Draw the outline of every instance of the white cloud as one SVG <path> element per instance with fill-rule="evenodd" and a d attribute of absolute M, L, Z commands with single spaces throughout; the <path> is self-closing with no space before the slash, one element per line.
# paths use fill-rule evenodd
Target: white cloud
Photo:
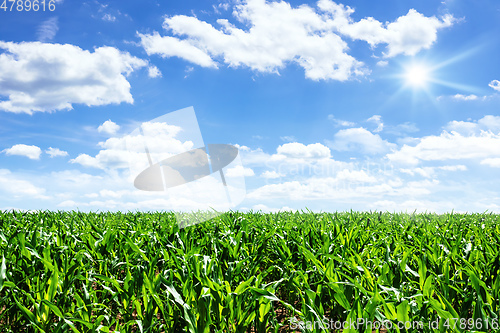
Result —
<path fill-rule="evenodd" d="M 452 98 L 456 100 L 467 101 L 473 101 L 478 99 L 478 96 L 473 94 L 469 95 L 455 94 L 457 95 L 452 96 Z"/>
<path fill-rule="evenodd" d="M 244 151 L 250 151 L 250 148 L 247 146 L 236 144 L 232 145 L 235 146 L 237 148 L 239 149 L 237 150 Z"/>
<path fill-rule="evenodd" d="M 282 136 L 279 138 L 283 141 L 288 142 L 294 142 L 298 140 L 293 136 Z"/>
<path fill-rule="evenodd" d="M 271 208 L 264 204 L 256 204 L 258 205 L 253 205 L 252 208 L 253 211 L 260 211 L 268 213 L 272 213 L 288 211 L 296 211 L 296 209 L 291 208 L 287 206 L 283 206 L 282 208 Z"/>
<path fill-rule="evenodd" d="M 354 169 L 357 167 L 351 162 L 343 162 L 332 159 L 329 149 L 325 146 L 320 144 L 314 144 L 306 145 L 299 143 L 289 144 L 278 146 L 276 154 L 268 154 L 259 149 L 242 152 L 241 159 L 244 165 L 261 168 L 265 166 L 267 170 L 263 171 L 260 175 L 261 178 L 268 179 L 275 179 L 282 178 L 282 180 L 297 179 L 304 179 L 313 176 L 323 177 L 338 173 L 339 170 L 350 169 Z"/>
<path fill-rule="evenodd" d="M 116 173 L 106 173 L 102 180 L 97 182 L 93 180 L 91 185 L 84 194 L 80 193 L 75 193 L 57 201 L 58 207 L 61 202 L 64 208 L 83 208 L 87 210 L 94 210 L 98 209 L 127 211 L 142 210 L 189 210 L 189 211 L 201 209 L 205 210 L 211 207 L 218 210 L 229 210 L 227 196 L 228 191 L 234 204 L 238 204 L 242 200 L 235 193 L 235 188 L 230 184 L 235 182 L 226 177 L 227 187 L 224 187 L 221 182 L 212 177 L 204 177 L 194 182 L 185 185 L 172 188 L 165 192 L 151 192 L 139 191 L 133 188 L 130 183 L 122 178 L 112 179 Z"/>
<path fill-rule="evenodd" d="M 175 37 L 161 36 L 156 32 L 152 35 L 146 35 L 137 33 L 141 40 L 141 44 L 148 55 L 157 54 L 164 58 L 167 57 L 179 57 L 203 67 L 210 67 L 217 68 L 217 65 L 207 53 L 193 45 L 188 41 L 176 39 Z"/>
<path fill-rule="evenodd" d="M 57 17 L 53 17 L 46 20 L 40 24 L 37 30 L 37 39 L 42 42 L 50 41 L 50 40 L 54 39 L 55 36 L 59 28 L 58 27 L 58 19 Z"/>
<path fill-rule="evenodd" d="M 500 116 L 487 115 L 482 118 L 478 120 L 478 125 L 480 129 L 483 129 L 498 133 L 500 132 Z"/>
<path fill-rule="evenodd" d="M 475 101 L 479 100 L 484 101 L 489 99 L 493 97 L 495 95 L 491 95 L 479 96 L 473 94 L 467 95 L 460 94 L 456 94 L 452 96 L 438 96 L 437 99 L 439 101 L 445 98 L 451 98 L 452 100 L 459 101 Z M 498 80 L 493 80 L 487 85 L 497 91 L 500 91 L 500 81 Z"/>
<path fill-rule="evenodd" d="M 363 170 L 342 170 L 333 176 L 321 177 L 311 177 L 300 181 L 296 180 L 287 181 L 276 184 L 267 184 L 252 191 L 248 194 L 247 198 L 251 200 L 268 201 L 278 199 L 281 203 L 285 199 L 296 201 L 300 201 L 303 206 L 305 202 L 339 200 L 337 201 L 360 202 L 364 200 L 367 204 L 375 198 L 388 197 L 414 197 L 423 196 L 431 194 L 433 189 L 439 184 L 439 180 L 428 180 L 404 182 L 397 179 L 378 178 L 369 174 Z"/>
<path fill-rule="evenodd" d="M 485 165 L 487 165 L 491 167 L 500 168 L 500 158 L 498 157 L 496 158 L 487 158 L 481 161 L 480 164 Z"/>
<path fill-rule="evenodd" d="M 255 175 L 254 171 L 250 168 L 244 167 L 240 165 L 237 165 L 237 166 L 227 169 L 226 173 L 224 174 L 228 177 L 250 177 Z"/>
<path fill-rule="evenodd" d="M 116 199 L 119 199 L 123 197 L 123 196 L 131 193 L 131 191 L 125 190 L 114 191 L 105 189 L 99 191 L 99 195 L 104 198 L 108 197 Z"/>
<path fill-rule="evenodd" d="M 116 17 L 108 13 L 107 13 L 103 15 L 102 20 L 110 22 L 112 22 L 116 21 Z"/>
<path fill-rule="evenodd" d="M 441 166 L 437 168 L 443 170 L 448 171 L 466 171 L 467 169 L 468 168 L 464 165 L 448 165 L 444 166 Z"/>
<path fill-rule="evenodd" d="M 383 60 L 379 61 L 375 64 L 380 67 L 384 67 L 388 65 L 388 61 L 381 61 Z"/>
<path fill-rule="evenodd" d="M 247 29 L 241 29 L 226 19 L 217 19 L 218 28 L 193 16 L 178 15 L 165 18 L 163 28 L 174 35 L 185 37 L 160 36 L 156 31 L 152 34 L 138 34 L 142 44 L 148 54 L 156 53 L 165 57 L 176 56 L 204 67 L 216 67 L 215 59 L 220 59 L 231 67 L 245 66 L 257 71 L 276 73 L 290 63 L 295 63 L 304 68 L 306 77 L 315 80 L 325 80 L 330 79 L 343 81 L 355 76 L 364 75 L 368 73 L 363 64 L 347 53 L 348 47 L 342 36 L 365 41 L 373 47 L 384 43 L 387 47 L 386 57 L 392 57 L 399 54 L 414 55 L 421 50 L 430 48 L 437 39 L 437 30 L 453 25 L 454 19 L 451 15 L 446 15 L 440 19 L 435 17 L 426 17 L 413 9 L 393 22 L 384 24 L 371 17 L 355 22 L 351 17 L 353 9 L 329 0 L 319 0 L 317 9 L 304 4 L 295 8 L 285 1 L 270 2 L 259 0 L 247 0 L 234 4 L 233 15 L 239 23 L 245 25 Z"/>
<path fill-rule="evenodd" d="M 52 172 L 46 178 L 50 180 L 57 179 L 58 181 L 58 185 L 67 190 L 75 189 L 75 185 L 77 185 L 81 188 L 87 187 L 88 185 L 97 184 L 102 185 L 107 182 L 105 182 L 103 177 L 98 175 L 92 175 L 81 172 L 77 170 L 66 170 L 62 171 Z"/>
<path fill-rule="evenodd" d="M 162 74 L 160 70 L 155 66 L 149 66 L 148 69 L 148 76 L 152 78 L 158 78 L 162 77 Z"/>
<path fill-rule="evenodd" d="M 408 169 L 402 168 L 404 169 L 400 169 L 400 172 L 413 176 L 417 174 L 425 178 L 431 178 L 436 176 L 436 170 L 441 170 L 453 172 L 456 171 L 466 171 L 467 167 L 464 165 L 444 165 L 446 166 L 432 167 L 423 167 Z"/>
<path fill-rule="evenodd" d="M 125 76 L 137 69 L 147 65 L 147 61 L 132 56 L 112 47 L 100 47 L 91 52 L 70 44 L 55 44 L 35 42 L 27 42 L 17 43 L 0 41 L 0 48 L 5 50 L 0 56 L 0 94 L 9 98 L 0 102 L 0 110 L 18 113 L 26 113 L 30 114 L 36 111 L 51 111 L 67 109 L 73 109 L 72 104 L 83 104 L 90 106 L 113 104 L 118 104 L 122 102 L 133 103 L 133 99 L 130 93 L 130 85 Z"/>
<path fill-rule="evenodd" d="M 350 127 L 355 125 L 355 123 L 353 122 L 348 121 L 344 120 L 336 119 L 334 115 L 330 114 L 329 116 L 328 114 L 328 119 L 333 122 L 334 122 L 335 126 L 342 127 Z"/>
<path fill-rule="evenodd" d="M 500 81 L 498 80 L 494 80 L 489 83 L 489 87 L 490 87 L 497 91 L 500 91 Z"/>
<path fill-rule="evenodd" d="M 444 128 L 449 131 L 457 132 L 463 135 L 479 134 L 483 131 L 490 131 L 494 133 L 500 133 L 500 116 L 487 115 L 482 118 L 476 121 L 452 121 L 447 124 Z"/>
<path fill-rule="evenodd" d="M 4 149 L 5 150 L 1 151 L 6 153 L 6 155 L 15 155 L 28 157 L 30 159 L 37 160 L 39 159 L 42 152 L 42 151 L 39 147 L 34 145 L 16 144 L 10 148 Z"/>
<path fill-rule="evenodd" d="M 283 177 L 286 175 L 278 173 L 274 170 L 271 171 L 267 170 L 261 174 L 261 177 L 268 179 L 274 179 Z"/>
<path fill-rule="evenodd" d="M 142 43 L 148 53 L 157 53 L 164 56 L 178 56 L 204 67 L 216 67 L 214 59 L 220 59 L 231 67 L 247 67 L 260 72 L 276 73 L 290 63 L 295 63 L 304 68 L 306 77 L 315 80 L 333 79 L 343 81 L 355 76 L 364 75 L 368 72 L 360 62 L 347 53 L 348 44 L 327 25 L 330 20 L 306 5 L 293 9 L 288 2 L 268 2 L 251 0 L 234 5 L 233 14 L 237 20 L 247 26 L 247 30 L 238 28 L 226 19 L 217 20 L 219 28 L 193 17 L 179 15 L 165 18 L 164 28 L 178 36 L 186 36 L 185 40 L 169 36 L 162 37 L 155 33 L 151 35 L 139 35 Z"/>
<path fill-rule="evenodd" d="M 148 167 L 148 161 L 143 159 L 146 145 L 148 147 L 152 160 L 157 162 L 162 159 L 184 152 L 193 148 L 193 141 L 181 141 L 175 138 L 178 133 L 182 131 L 182 128 L 162 122 L 145 122 L 141 126 L 144 136 L 138 132 L 121 137 L 114 137 L 98 144 L 102 148 L 94 157 L 87 154 L 81 154 L 69 162 L 74 163 L 88 167 L 97 168 L 105 170 L 113 169 L 136 168 L 142 170 Z M 112 122 L 108 120 L 102 126 L 108 123 L 104 128 L 111 130 L 115 128 Z"/>
<path fill-rule="evenodd" d="M 376 132 L 381 132 L 384 128 L 384 124 L 380 115 L 375 115 L 367 119 L 367 122 L 373 122 L 378 127 L 372 132 L 378 133 Z"/>
<path fill-rule="evenodd" d="M 381 138 L 378 134 L 374 134 L 364 128 L 350 128 L 338 131 L 334 136 L 333 141 L 327 141 L 330 148 L 339 151 L 358 151 L 362 153 L 373 154 L 383 153 L 396 146 Z"/>
<path fill-rule="evenodd" d="M 298 159 L 321 159 L 328 158 L 331 156 L 329 148 L 319 143 L 305 145 L 301 143 L 294 142 L 292 143 L 288 143 L 281 145 L 277 148 L 277 155 L 279 156 Z"/>
<path fill-rule="evenodd" d="M 77 203 L 75 201 L 71 200 L 66 200 L 56 205 L 60 208 L 65 209 L 63 208 L 72 209 L 79 208 Z"/>
<path fill-rule="evenodd" d="M 184 79 L 185 79 L 194 71 L 194 67 L 190 66 L 186 66 Z"/>
<path fill-rule="evenodd" d="M 331 14 L 333 18 L 331 25 L 343 34 L 354 39 L 366 41 L 373 47 L 382 44 L 387 44 L 387 52 L 383 54 L 386 57 L 393 57 L 399 54 L 414 55 L 423 49 L 427 49 L 431 47 L 437 39 L 437 30 L 451 26 L 455 21 L 452 15 L 446 15 L 439 19 L 435 17 L 426 17 L 414 9 L 410 9 L 406 15 L 399 17 L 396 21 L 384 24 L 377 20 L 371 17 L 365 18 L 355 23 L 350 16 L 355 11 L 350 7 L 335 3 L 329 0 L 319 0 L 318 6 Z"/>
<path fill-rule="evenodd" d="M 17 196 L 22 196 L 45 198 L 43 195 L 45 193 L 45 189 L 43 189 L 34 185 L 30 182 L 19 178 L 10 171 L 6 169 L 0 169 L 0 193 L 5 192 Z"/>
<path fill-rule="evenodd" d="M 359 21 L 359 30 L 355 28 L 353 30 L 354 33 L 360 33 L 359 39 L 365 40 L 370 44 L 375 45 L 379 43 L 386 43 L 388 51 L 385 55 L 387 57 L 392 57 L 399 54 L 414 55 L 423 49 L 429 49 L 434 44 L 437 39 L 437 30 L 451 26 L 455 19 L 450 15 L 443 16 L 441 20 L 435 17 L 426 17 L 413 9 L 411 9 L 406 15 L 398 18 L 395 22 L 388 24 L 386 31 L 379 31 L 380 35 L 376 36 L 369 30 L 373 21 L 367 19 L 363 24 Z M 372 26 L 376 29 L 377 23 Z M 364 23 L 371 23 L 364 26 Z M 363 30 L 364 27 L 368 30 Z"/>
<path fill-rule="evenodd" d="M 418 132 L 419 130 L 417 126 L 414 123 L 406 122 L 405 123 L 399 124 L 395 126 L 385 126 L 384 129 L 385 133 L 388 133 L 400 136 L 403 135 L 410 133 Z"/>
<path fill-rule="evenodd" d="M 379 200 L 369 204 L 370 209 L 372 210 L 392 212 L 404 212 L 411 213 L 415 212 L 420 213 L 427 213 L 434 212 L 438 213 L 454 211 L 455 212 L 461 212 L 460 207 L 453 203 L 453 202 L 441 200 L 403 200 L 399 201 L 387 200 Z"/>
<path fill-rule="evenodd" d="M 49 147 L 45 152 L 46 153 L 52 158 L 55 157 L 59 157 L 68 156 L 68 153 L 65 151 L 59 150 L 61 149 Z"/>
<path fill-rule="evenodd" d="M 477 123 L 465 121 L 454 121 L 456 120 L 449 122 L 444 128 L 449 131 L 451 131 L 459 133 L 463 135 L 470 135 L 475 133 L 478 132 L 478 127 Z"/>
<path fill-rule="evenodd" d="M 452 160 L 469 159 L 476 160 L 500 156 L 500 135 L 489 132 L 483 132 L 466 136 L 456 132 L 451 132 L 444 131 L 440 136 L 429 136 L 421 138 L 419 142 L 414 146 L 405 145 L 399 150 L 387 155 L 388 158 L 393 162 L 416 164 L 420 161 L 437 161 Z"/>
<path fill-rule="evenodd" d="M 265 152 L 260 148 L 254 149 L 240 149 L 238 145 L 234 145 L 239 148 L 242 162 L 245 165 L 260 166 L 264 165 L 270 161 L 272 160 L 272 155 L 269 154 Z"/>
<path fill-rule="evenodd" d="M 87 154 L 80 154 L 75 158 L 70 160 L 70 163 L 76 163 L 86 167 L 100 168 L 104 168 L 104 166 L 101 166 L 105 163 L 100 163 L 101 158 L 102 159 L 101 155 L 99 155 L 95 157 L 93 157 Z M 126 164 L 124 164 L 123 167 L 126 167 Z"/>
<path fill-rule="evenodd" d="M 424 167 L 422 168 L 418 168 L 408 169 L 402 168 L 404 169 L 400 169 L 400 172 L 405 173 L 409 175 L 413 176 L 416 174 L 417 174 L 425 178 L 431 178 L 435 173 L 434 168 L 430 167 Z"/>
<path fill-rule="evenodd" d="M 107 120 L 101 125 L 97 129 L 99 133 L 103 133 L 103 132 L 110 135 L 114 135 L 119 131 L 120 127 L 120 126 L 110 120 Z"/>
<path fill-rule="evenodd" d="M 375 177 L 370 175 L 363 170 L 353 170 L 346 169 L 339 171 L 336 175 L 336 179 L 339 181 L 355 182 L 368 183 L 373 183 L 377 181 Z"/>

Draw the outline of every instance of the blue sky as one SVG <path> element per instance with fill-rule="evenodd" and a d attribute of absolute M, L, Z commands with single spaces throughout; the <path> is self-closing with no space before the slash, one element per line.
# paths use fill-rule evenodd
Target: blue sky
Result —
<path fill-rule="evenodd" d="M 193 106 L 204 143 L 224 143 L 238 145 L 242 165 L 225 171 L 246 180 L 246 198 L 234 209 L 274 211 L 279 209 L 425 211 L 500 211 L 500 61 L 500 4 L 497 0 L 399 1 L 238 1 L 71 1 L 55 1 L 53 10 L 11 10 L 9 1 L 0 13 L 0 209 L 131 210 L 182 209 L 190 205 L 174 198 L 172 193 L 139 195 L 132 185 L 128 165 L 113 144 L 131 133 L 138 125 L 173 111 Z"/>

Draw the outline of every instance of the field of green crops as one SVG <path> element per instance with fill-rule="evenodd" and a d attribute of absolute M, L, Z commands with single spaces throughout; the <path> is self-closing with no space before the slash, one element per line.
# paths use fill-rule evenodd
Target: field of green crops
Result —
<path fill-rule="evenodd" d="M 0 212 L 0 332 L 300 332 L 334 332 L 332 324 L 364 320 L 374 322 L 423 322 L 424 328 L 400 329 L 394 325 L 390 332 L 499 332 L 500 291 L 500 216 L 491 214 L 425 214 L 280 212 L 273 214 L 228 212 L 215 219 L 179 230 L 173 213 L 160 213 Z M 344 332 L 372 332 L 371 328 L 346 325 Z M 429 327 L 430 322 L 439 323 L 439 327 Z"/>

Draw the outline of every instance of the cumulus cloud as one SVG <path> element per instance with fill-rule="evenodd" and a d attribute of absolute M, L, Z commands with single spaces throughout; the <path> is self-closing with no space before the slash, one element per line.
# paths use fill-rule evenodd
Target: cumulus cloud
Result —
<path fill-rule="evenodd" d="M 439 135 L 431 135 L 416 139 L 414 143 L 410 144 L 405 144 L 399 149 L 387 155 L 390 161 L 417 165 L 422 161 L 434 161 L 457 160 L 480 160 L 483 165 L 495 166 L 498 157 L 500 157 L 500 116 L 487 115 L 476 121 L 451 121 L 444 126 L 444 131 Z M 442 167 L 443 170 L 451 170 L 450 167 Z"/>
<path fill-rule="evenodd" d="M 224 174 L 228 177 L 250 177 L 255 175 L 254 171 L 250 168 L 244 167 L 240 165 L 237 165 L 237 166 L 227 169 L 226 173 Z"/>
<path fill-rule="evenodd" d="M 416 164 L 422 161 L 441 161 L 450 160 L 473 159 L 475 160 L 496 157 L 500 156 L 500 134 L 495 134 L 491 132 L 481 132 L 480 134 L 464 135 L 457 132 L 449 132 L 445 131 L 440 135 L 423 137 L 416 145 L 412 146 L 406 144 L 397 151 L 386 155 L 392 162 L 396 162 L 412 164 Z"/>
<path fill-rule="evenodd" d="M 236 144 L 233 144 L 233 147 L 234 145 L 237 149 L 238 147 L 238 150 L 243 151 L 249 151 L 251 150 L 248 146 Z"/>
<path fill-rule="evenodd" d="M 141 125 L 141 129 L 145 134 L 143 135 L 138 132 L 121 137 L 114 137 L 98 144 L 102 148 L 94 157 L 87 154 L 81 154 L 69 162 L 74 163 L 87 167 L 97 168 L 105 170 L 133 168 L 134 170 L 141 171 L 149 166 L 148 161 L 145 157 L 145 147 L 148 147 L 150 157 L 155 163 L 161 160 L 192 149 L 194 145 L 192 141 L 182 141 L 177 139 L 176 135 L 183 130 L 178 126 L 168 124 L 164 122 L 146 122 Z M 112 124 L 108 123 L 107 130 L 115 128 Z"/>
<path fill-rule="evenodd" d="M 149 66 L 148 69 L 148 76 L 152 78 L 157 78 L 162 77 L 162 74 L 160 70 L 155 66 Z"/>
<path fill-rule="evenodd" d="M 477 132 L 478 128 L 478 127 L 477 123 L 465 121 L 450 121 L 445 127 L 446 130 L 456 132 L 465 135 L 469 135 Z"/>
<path fill-rule="evenodd" d="M 482 118 L 476 121 L 451 121 L 444 127 L 446 130 L 459 133 L 463 135 L 479 134 L 483 131 L 490 131 L 494 133 L 500 133 L 500 116 L 487 115 Z"/>
<path fill-rule="evenodd" d="M 99 133 L 105 133 L 110 135 L 114 135 L 119 131 L 120 127 L 120 126 L 110 120 L 107 120 L 101 125 L 97 129 Z"/>
<path fill-rule="evenodd" d="M 218 19 L 216 26 L 192 16 L 178 15 L 165 17 L 163 28 L 174 36 L 160 36 L 158 32 L 151 34 L 138 34 L 142 45 L 148 54 L 158 54 L 164 57 L 176 56 L 204 67 L 217 67 L 217 61 L 223 62 L 230 67 L 247 67 L 260 72 L 276 73 L 290 63 L 299 64 L 305 71 L 305 77 L 314 80 L 325 80 L 330 79 L 342 81 L 369 73 L 364 64 L 348 54 L 349 47 L 343 37 L 365 41 L 372 47 L 382 44 L 386 45 L 385 57 L 392 57 L 399 54 L 414 55 L 421 50 L 430 48 L 436 42 L 438 30 L 452 25 L 455 19 L 450 15 L 446 15 L 441 18 L 427 17 L 413 9 L 403 16 L 390 23 L 382 23 L 371 17 L 356 21 L 351 18 L 355 9 L 327 0 L 320 0 L 315 8 L 308 5 L 302 5 L 294 8 L 288 2 L 280 1 L 247 0 L 235 3 L 232 13 L 237 22 L 231 22 L 225 18 Z"/>
<path fill-rule="evenodd" d="M 58 157 L 68 156 L 68 153 L 65 151 L 61 150 L 57 148 L 55 148 L 49 147 L 46 151 L 45 149 L 45 153 L 47 153 L 51 158 Z"/>
<path fill-rule="evenodd" d="M 72 104 L 84 104 L 89 106 L 125 103 L 134 103 L 130 90 L 130 84 L 125 77 L 135 70 L 147 65 L 147 61 L 132 56 L 112 47 L 100 47 L 91 52 L 70 44 L 55 44 L 36 42 L 27 42 L 17 43 L 0 41 L 0 49 L 6 50 L 0 55 L 0 95 L 7 96 L 7 100 L 0 101 L 0 110 L 18 113 L 26 113 L 30 114 L 36 111 L 43 111 L 68 110 L 73 108 Z"/>
<path fill-rule="evenodd" d="M 9 148 L 5 149 L 2 151 L 6 153 L 6 155 L 15 155 L 28 157 L 28 158 L 33 160 L 37 160 L 39 159 L 42 152 L 42 151 L 39 147 L 34 145 L 17 144 Z"/>
<path fill-rule="evenodd" d="M 494 80 L 489 83 L 489 85 L 490 87 L 497 91 L 500 91 L 500 81 L 498 80 Z"/>
<path fill-rule="evenodd" d="M 334 139 L 327 141 L 330 148 L 339 151 L 358 151 L 362 153 L 373 154 L 384 153 L 396 146 L 381 138 L 378 134 L 374 134 L 364 128 L 360 127 L 361 128 L 352 128 L 340 130 L 334 135 Z"/>
<path fill-rule="evenodd" d="M 288 143 L 281 145 L 277 149 L 277 155 L 281 157 L 285 157 L 299 159 L 321 159 L 328 158 L 331 156 L 329 148 L 319 143 L 317 143 L 306 145 L 296 142 Z"/>
<path fill-rule="evenodd" d="M 423 49 L 428 49 L 434 44 L 437 39 L 437 34 L 438 30 L 451 26 L 455 21 L 452 15 L 446 15 L 441 18 L 431 17 L 427 17 L 411 8 L 406 15 L 399 17 L 396 21 L 384 24 L 371 17 L 355 22 L 349 16 L 355 11 L 349 7 L 338 5 L 328 0 L 320 0 L 320 3 L 329 8 L 333 14 L 343 19 L 336 20 L 336 25 L 340 32 L 354 39 L 366 41 L 372 46 L 376 46 L 380 44 L 387 44 L 387 49 L 383 56 L 388 58 L 401 54 L 413 56 Z"/>

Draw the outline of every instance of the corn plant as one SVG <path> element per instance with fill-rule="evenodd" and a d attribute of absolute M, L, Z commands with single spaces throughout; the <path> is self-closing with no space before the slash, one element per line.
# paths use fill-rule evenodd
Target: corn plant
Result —
<path fill-rule="evenodd" d="M 180 229 L 173 213 L 161 212 L 137 213 L 96 213 L 39 211 L 35 212 L 2 211 L 0 217 L 0 332 L 285 332 L 289 331 L 320 332 L 333 331 L 326 323 L 351 321 L 374 322 L 424 322 L 423 329 L 392 327 L 392 332 L 498 332 L 500 307 L 500 216 L 492 214 L 394 214 L 375 212 L 314 213 L 309 211 L 266 214 L 259 212 L 228 212 L 204 223 Z M 345 327 L 342 332 L 373 332 L 371 327 Z"/>

